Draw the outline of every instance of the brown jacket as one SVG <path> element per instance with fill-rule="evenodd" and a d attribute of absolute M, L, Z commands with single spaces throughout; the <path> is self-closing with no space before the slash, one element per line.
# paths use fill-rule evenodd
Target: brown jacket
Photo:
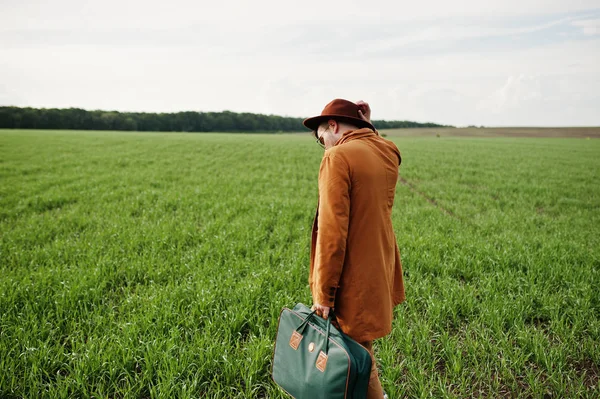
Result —
<path fill-rule="evenodd" d="M 365 128 L 344 133 L 335 145 L 325 152 L 319 171 L 319 204 L 313 225 L 309 281 L 314 303 L 334 308 L 341 330 L 359 342 L 368 341 L 390 334 L 394 307 L 405 300 L 401 260 L 392 225 L 391 216 L 401 156 L 395 144 L 382 138 L 370 129 Z"/>

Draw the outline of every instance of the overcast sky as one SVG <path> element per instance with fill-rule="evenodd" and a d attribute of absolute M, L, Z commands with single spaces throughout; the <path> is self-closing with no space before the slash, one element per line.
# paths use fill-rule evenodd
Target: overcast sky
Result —
<path fill-rule="evenodd" d="M 252 1 L 56 0 L 52 1 L 0 0 L 0 105 L 44 107 L 68 107 L 128 111 L 172 112 L 186 110 L 251 112 L 303 117 L 317 115 L 332 98 L 369 101 L 375 119 L 429 121 L 452 125 L 521 126 L 600 126 L 600 0 L 514 0 L 394 1 L 258 0 Z"/>

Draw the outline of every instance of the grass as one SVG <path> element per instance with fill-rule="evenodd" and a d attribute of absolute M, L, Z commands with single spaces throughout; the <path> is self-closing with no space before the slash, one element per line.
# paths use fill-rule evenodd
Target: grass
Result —
<path fill-rule="evenodd" d="M 391 129 L 383 131 L 389 136 L 396 137 L 485 137 L 532 138 L 582 138 L 587 139 L 600 138 L 600 127 L 560 127 L 556 128 L 540 127 L 489 127 L 481 128 L 469 127 L 467 128 L 421 128 Z"/>
<path fill-rule="evenodd" d="M 285 397 L 269 378 L 277 318 L 282 307 L 311 302 L 307 282 L 310 228 L 316 205 L 318 167 L 322 152 L 307 135 L 157 134 L 102 132 L 0 131 L 0 398 L 94 397 L 103 398 L 189 397 L 224 398 Z M 392 398 L 451 397 L 600 397 L 600 185 L 600 141 L 571 139 L 392 137 L 404 156 L 393 219 L 405 270 L 407 302 L 397 308 L 392 335 L 375 342 L 384 386 Z"/>

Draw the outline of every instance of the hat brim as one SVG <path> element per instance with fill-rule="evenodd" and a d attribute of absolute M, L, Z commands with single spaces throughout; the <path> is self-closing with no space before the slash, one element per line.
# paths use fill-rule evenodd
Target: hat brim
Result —
<path fill-rule="evenodd" d="M 369 128 L 375 132 L 374 126 L 370 123 L 358 118 L 355 118 L 343 115 L 320 115 L 314 117 L 308 118 L 303 121 L 303 125 L 312 131 L 316 131 L 321 123 L 328 121 L 330 119 L 338 120 L 342 122 L 347 122 L 356 126 L 360 128 Z"/>

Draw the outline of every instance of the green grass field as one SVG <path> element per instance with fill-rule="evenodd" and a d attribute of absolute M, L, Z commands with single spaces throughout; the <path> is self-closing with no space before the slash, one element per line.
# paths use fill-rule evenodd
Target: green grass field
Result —
<path fill-rule="evenodd" d="M 172 134 L 97 132 L 0 131 L 0 398 L 201 398 L 285 398 L 270 378 L 270 363 L 280 308 L 311 300 L 307 282 L 311 225 L 317 201 L 317 174 L 322 151 L 308 135 Z M 383 384 L 391 398 L 467 397 L 600 398 L 600 141 L 595 139 L 391 137 L 403 153 L 393 221 L 404 264 L 407 301 L 397 308 L 392 335 L 375 342 Z"/>

